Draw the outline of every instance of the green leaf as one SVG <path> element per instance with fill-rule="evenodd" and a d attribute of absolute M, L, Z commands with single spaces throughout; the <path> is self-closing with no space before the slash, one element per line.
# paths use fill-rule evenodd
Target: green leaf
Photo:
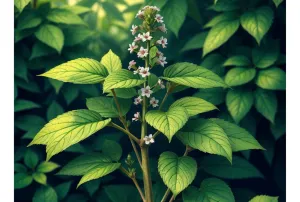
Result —
<path fill-rule="evenodd" d="M 93 180 L 88 182 L 83 185 L 84 188 L 89 194 L 91 198 L 94 194 L 95 193 L 97 192 L 101 183 L 101 179 L 96 179 L 98 180 Z"/>
<path fill-rule="evenodd" d="M 277 8 L 278 8 L 278 6 L 285 0 L 273 0 L 273 1 Z"/>
<path fill-rule="evenodd" d="M 27 82 L 23 80 L 16 78 L 15 79 L 15 83 L 17 86 L 17 87 L 33 93 L 40 93 L 41 91 L 39 86 L 34 80 L 30 80 Z"/>
<path fill-rule="evenodd" d="M 188 120 L 189 116 L 188 111 L 183 107 L 178 106 L 170 108 L 167 112 L 156 110 L 154 110 L 148 111 L 145 118 L 148 124 L 149 124 L 153 127 L 161 132 L 168 138 L 169 142 L 171 142 L 172 138 L 175 134 L 177 132 L 183 127 Z"/>
<path fill-rule="evenodd" d="M 63 93 L 62 93 L 67 104 L 68 105 L 69 105 L 79 96 L 79 92 L 78 88 L 72 85 L 68 85 L 70 86 L 65 86 L 62 90 Z"/>
<path fill-rule="evenodd" d="M 33 179 L 32 176 L 29 175 L 25 173 L 17 173 L 15 174 L 14 175 L 14 189 L 20 189 L 24 188 L 28 186 L 32 183 Z"/>
<path fill-rule="evenodd" d="M 212 118 L 214 119 L 209 119 L 212 121 L 220 127 L 221 127 L 227 136 L 228 136 L 231 147 L 233 152 L 252 149 L 259 149 L 264 150 L 264 149 L 260 144 L 248 131 L 243 128 L 229 122 L 220 119 Z"/>
<path fill-rule="evenodd" d="M 116 94 L 116 97 L 123 98 L 125 99 L 132 98 L 138 95 L 135 89 L 136 88 L 125 88 L 123 89 L 116 89 L 114 90 Z M 113 96 L 112 92 L 111 92 L 106 95 L 108 96 Z"/>
<path fill-rule="evenodd" d="M 286 133 L 286 118 L 284 117 L 278 116 L 278 114 L 275 120 L 275 123 L 270 125 L 270 128 L 273 135 L 275 139 L 276 140 L 277 140 Z"/>
<path fill-rule="evenodd" d="M 214 17 L 207 23 L 202 27 L 204 28 L 208 28 L 213 27 L 222 22 L 227 21 L 231 21 L 237 19 L 239 17 L 237 13 L 238 12 L 225 12 L 223 13 L 218 15 Z"/>
<path fill-rule="evenodd" d="M 42 25 L 35 33 L 35 36 L 42 42 L 55 49 L 60 54 L 62 50 L 64 42 L 64 36 L 62 31 L 59 27 L 52 25 L 48 24 L 44 24 L 46 25 Z"/>
<path fill-rule="evenodd" d="M 134 186 L 128 185 L 124 184 L 126 185 L 110 185 L 106 186 L 103 188 L 108 198 L 107 200 L 104 199 L 105 201 L 116 202 L 127 202 L 140 201 L 141 198 L 138 192 Z M 101 197 L 102 200 L 104 197 Z"/>
<path fill-rule="evenodd" d="M 194 97 L 184 97 L 174 102 L 170 107 L 170 108 L 180 106 L 180 107 L 184 107 L 187 111 L 189 116 L 193 116 L 195 115 L 217 109 L 214 105 L 200 98 Z"/>
<path fill-rule="evenodd" d="M 236 10 L 240 8 L 242 4 L 241 3 L 239 0 L 214 0 L 214 5 L 213 5 L 208 9 L 211 9 L 218 12 L 225 11 L 231 11 Z"/>
<path fill-rule="evenodd" d="M 277 67 L 270 67 L 272 68 L 267 68 L 269 69 L 259 71 L 258 75 L 256 79 L 256 84 L 260 87 L 264 89 L 271 90 L 285 90 L 286 88 L 286 74 L 284 71 Z"/>
<path fill-rule="evenodd" d="M 68 163 L 68 164 L 63 167 L 57 174 L 59 175 L 78 176 L 84 175 L 88 173 L 88 172 L 92 170 L 96 167 L 98 167 L 103 164 L 104 165 L 110 165 L 112 162 L 111 158 L 109 156 L 94 152 L 94 153 L 85 154 L 78 157 L 69 162 Z"/>
<path fill-rule="evenodd" d="M 260 195 L 256 196 L 249 201 L 250 202 L 278 202 L 278 197 L 273 197 L 265 195 Z"/>
<path fill-rule="evenodd" d="M 32 48 L 31 57 L 30 55 L 30 60 L 32 60 L 32 59 L 44 56 L 50 55 L 56 53 L 56 51 L 52 48 L 49 46 L 45 44 L 40 42 L 41 41 L 36 41 L 33 46 Z"/>
<path fill-rule="evenodd" d="M 239 123 L 246 115 L 250 110 L 252 106 L 254 101 L 254 97 L 252 92 L 245 89 L 235 89 L 228 91 L 228 92 L 226 96 L 226 102 L 227 108 L 232 117 L 236 123 Z"/>
<path fill-rule="evenodd" d="M 15 61 L 14 67 L 15 71 L 14 72 L 15 76 L 21 79 L 26 82 L 28 82 L 28 72 L 27 68 L 28 68 L 26 63 L 24 59 L 21 57 L 16 55 L 14 58 L 14 63 Z"/>
<path fill-rule="evenodd" d="M 211 120 L 201 119 L 197 119 L 195 120 L 190 120 L 185 127 L 178 132 L 176 136 L 186 145 L 199 150 L 203 152 L 206 152 L 211 154 L 215 154 L 223 156 L 232 162 L 232 151 L 230 143 L 228 138 L 226 134 L 222 128 L 217 124 Z"/>
<path fill-rule="evenodd" d="M 110 123 L 111 119 L 103 120 L 100 114 L 96 112 L 84 109 L 79 110 L 74 110 L 63 114 L 57 117 L 44 126 L 41 130 L 35 137 L 29 145 L 30 146 L 34 144 L 42 144 L 46 145 L 47 161 L 54 155 L 64 150 L 70 146 L 75 144 L 87 138 L 93 134 L 100 130 Z"/>
<path fill-rule="evenodd" d="M 221 77 L 223 77 L 225 73 L 225 69 L 222 65 L 225 59 L 222 55 L 214 53 L 215 54 L 211 54 L 204 58 L 200 65 L 201 66 L 210 70 L 215 73 Z"/>
<path fill-rule="evenodd" d="M 64 109 L 54 100 L 48 108 L 47 111 L 47 120 L 49 121 L 53 119 L 59 115 L 63 113 L 64 113 Z"/>
<path fill-rule="evenodd" d="M 253 49 L 252 52 L 252 59 L 255 66 L 259 68 L 266 68 L 274 64 L 277 60 L 279 56 L 280 51 L 279 48 L 279 41 L 271 40 L 264 44 L 259 47 Z"/>
<path fill-rule="evenodd" d="M 242 55 L 237 55 L 233 56 L 229 58 L 224 62 L 223 66 L 247 66 L 251 65 L 251 62 L 246 56 Z"/>
<path fill-rule="evenodd" d="M 60 167 L 59 165 L 53 162 L 47 161 L 49 162 L 45 161 L 41 163 L 40 163 L 37 168 L 37 170 L 36 168 L 37 172 L 46 173 L 52 172 L 54 170 L 59 167 Z"/>
<path fill-rule="evenodd" d="M 88 98 L 86 102 L 86 105 L 88 109 L 98 112 L 102 117 L 111 118 L 115 118 L 119 117 L 118 109 L 113 98 L 107 97 L 95 97 L 93 98 Z M 121 113 L 123 116 L 127 114 L 130 109 L 132 102 L 132 100 L 128 99 L 118 99 L 118 101 L 120 105 Z"/>
<path fill-rule="evenodd" d="M 59 201 L 65 198 L 67 195 L 70 189 L 72 182 L 73 181 L 68 181 L 70 182 L 65 182 L 56 186 L 55 189 L 56 193 L 58 197 Z"/>
<path fill-rule="evenodd" d="M 32 174 L 32 176 L 34 180 L 38 183 L 43 184 L 41 185 L 46 185 L 47 183 L 47 177 L 44 173 L 36 172 Z"/>
<path fill-rule="evenodd" d="M 15 163 L 14 166 L 14 171 L 20 173 L 26 173 L 27 171 L 27 170 L 26 166 L 23 165 L 19 163 Z"/>
<path fill-rule="evenodd" d="M 198 97 L 203 99 L 215 105 L 218 105 L 224 102 L 225 100 L 225 91 L 221 88 L 212 88 L 208 89 L 202 89 L 198 91 L 198 92 L 193 95 L 194 97 Z"/>
<path fill-rule="evenodd" d="M 51 10 L 48 14 L 46 18 L 50 21 L 55 23 L 59 23 L 71 25 L 84 25 L 85 23 L 79 16 L 72 12 L 64 9 L 51 9 Z"/>
<path fill-rule="evenodd" d="M 36 27 L 40 25 L 42 21 L 42 18 L 41 18 L 34 13 L 29 13 L 27 14 L 26 12 L 26 16 L 22 17 L 23 18 L 18 18 L 17 28 L 18 30 L 22 30 Z"/>
<path fill-rule="evenodd" d="M 93 59 L 85 58 L 80 58 L 78 59 L 72 60 L 68 62 L 55 67 L 48 71 L 40 75 L 46 77 L 59 80 L 65 82 L 69 82 L 77 84 L 94 84 L 102 82 L 108 74 L 107 71 L 103 65 L 97 61 Z"/>
<path fill-rule="evenodd" d="M 248 11 L 241 16 L 241 24 L 244 29 L 251 35 L 255 38 L 258 44 L 260 44 L 260 42 L 266 33 L 267 33 L 271 26 L 273 21 L 273 13 L 272 9 L 266 6 L 264 6 L 254 10 Z"/>
<path fill-rule="evenodd" d="M 277 98 L 275 92 L 266 90 L 259 88 L 255 91 L 255 107 L 259 113 L 260 113 L 267 119 L 272 123 L 274 123 L 277 110 Z"/>
<path fill-rule="evenodd" d="M 188 6 L 186 0 L 177 1 L 175 0 L 168 0 L 166 4 L 164 6 L 161 11 L 161 15 L 163 16 L 167 27 L 178 37 L 178 34 L 180 29 L 184 22 L 186 14 L 187 14 Z"/>
<path fill-rule="evenodd" d="M 49 80 L 49 82 L 55 90 L 56 94 L 59 94 L 60 90 L 63 85 L 63 82 L 53 79 L 49 79 L 51 78 L 47 79 Z"/>
<path fill-rule="evenodd" d="M 237 86 L 245 84 L 253 80 L 256 74 L 256 69 L 251 67 L 235 67 L 237 68 L 233 68 L 228 71 L 225 77 L 225 83 L 230 86 Z"/>
<path fill-rule="evenodd" d="M 229 186 L 223 181 L 219 179 L 215 178 L 206 178 L 208 179 L 203 180 L 201 184 L 199 189 L 193 186 L 189 187 L 186 191 L 183 192 L 183 201 L 186 202 L 207 202 L 213 200 L 213 201 L 224 202 L 235 202 L 235 199 L 233 194 Z"/>
<path fill-rule="evenodd" d="M 197 172 L 197 165 L 196 161 L 192 158 L 187 156 L 179 157 L 174 153 L 172 152 L 165 152 L 160 155 L 158 162 L 158 169 L 159 173 L 162 178 L 163 181 L 166 185 L 172 192 L 175 196 L 177 195 L 185 189 L 191 184 L 195 177 Z"/>
<path fill-rule="evenodd" d="M 105 66 L 109 73 L 110 74 L 116 71 L 118 71 L 122 69 L 122 64 L 120 58 L 113 52 L 111 51 L 113 50 L 109 50 L 109 52 L 102 57 L 101 60 L 101 64 L 103 64 Z"/>
<path fill-rule="evenodd" d="M 82 184 L 92 180 L 97 179 L 109 174 L 118 169 L 121 165 L 121 163 L 104 162 L 96 166 L 91 170 L 84 175 L 81 179 L 77 186 L 77 188 Z"/>
<path fill-rule="evenodd" d="M 138 75 L 132 74 L 134 73 L 128 70 L 122 69 L 121 70 L 115 71 L 108 76 L 107 77 L 104 82 L 103 87 L 103 91 L 106 92 L 107 92 L 112 89 L 119 88 L 131 88 L 142 84 L 147 80 L 141 79 Z"/>
<path fill-rule="evenodd" d="M 25 154 L 24 159 L 24 161 L 25 165 L 29 167 L 30 168 L 35 168 L 35 167 L 38 163 L 39 159 L 38 155 L 33 151 L 30 149 L 28 149 Z"/>
<path fill-rule="evenodd" d="M 30 0 L 14 0 L 14 6 L 19 10 L 20 14 L 26 6 L 32 1 Z"/>
<path fill-rule="evenodd" d="M 92 11 L 91 10 L 90 8 L 82 6 L 76 5 L 71 6 L 69 5 L 65 5 L 67 6 L 62 6 L 62 8 L 70 11 L 78 15 L 81 14 L 88 12 Z"/>
<path fill-rule="evenodd" d="M 111 18 L 115 20 L 124 21 L 123 15 L 122 14 L 119 10 L 115 5 L 115 3 L 103 2 L 100 4 L 102 5 L 105 12 L 106 12 L 106 16 L 109 18 Z"/>
<path fill-rule="evenodd" d="M 38 104 L 34 102 L 28 100 L 18 99 L 19 100 L 15 100 L 14 107 L 14 112 L 25 111 L 23 110 L 28 110 L 36 108 L 40 108 L 41 106 Z"/>
<path fill-rule="evenodd" d="M 94 35 L 94 32 L 86 27 L 78 26 L 74 27 L 68 27 L 65 29 L 63 31 L 65 38 L 65 46 L 73 46 L 82 43 L 89 38 Z"/>
<path fill-rule="evenodd" d="M 38 116 L 34 115 L 26 115 L 22 116 L 18 116 L 15 121 L 15 126 L 20 129 L 25 131 L 29 131 L 35 128 L 41 127 L 42 126 L 46 123 L 44 119 Z"/>
<path fill-rule="evenodd" d="M 189 51 L 190 50 L 199 49 L 203 47 L 204 41 L 207 36 L 208 32 L 202 32 L 189 39 L 188 41 L 181 50 L 181 52 Z"/>
<path fill-rule="evenodd" d="M 242 158 L 237 156 L 233 156 L 232 164 L 231 164 L 225 159 L 219 156 L 214 155 L 212 156 L 207 156 L 203 157 L 199 164 L 201 169 L 210 174 L 221 178 L 230 179 L 237 179 L 258 178 L 263 178 L 263 176 L 259 170 L 253 165 L 251 164 L 246 160 Z"/>
<path fill-rule="evenodd" d="M 122 155 L 122 147 L 115 141 L 105 139 L 102 143 L 101 147 L 102 153 L 106 154 L 108 156 L 114 161 L 119 161 Z"/>
<path fill-rule="evenodd" d="M 238 30 L 240 24 L 239 20 L 231 20 L 229 21 L 223 21 L 219 23 L 210 30 L 207 37 L 206 37 L 203 48 L 203 57 L 209 53 L 210 52 L 218 48 L 223 44 L 228 41 L 231 36 Z"/>
<path fill-rule="evenodd" d="M 32 200 L 34 202 L 42 202 L 40 201 L 47 202 L 57 202 L 58 200 L 57 195 L 55 191 L 52 187 L 48 186 L 41 186 L 35 193 Z"/>
<path fill-rule="evenodd" d="M 170 66 L 165 69 L 163 75 L 164 75 L 163 79 L 182 85 L 187 86 L 194 88 L 205 88 L 222 87 L 226 87 L 226 85 L 222 79 L 219 76 L 203 67 L 195 65 L 195 64 L 184 62 L 180 62 L 182 63 L 177 63 Z"/>

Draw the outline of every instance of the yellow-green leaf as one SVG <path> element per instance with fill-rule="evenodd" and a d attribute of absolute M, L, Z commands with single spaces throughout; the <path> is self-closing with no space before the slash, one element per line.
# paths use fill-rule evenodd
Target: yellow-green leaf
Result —
<path fill-rule="evenodd" d="M 52 25 L 48 24 L 44 24 L 46 25 L 42 25 L 35 33 L 35 36 L 42 42 L 55 49 L 59 53 L 61 53 L 64 43 L 64 35 L 62 31 L 59 27 Z"/>
<path fill-rule="evenodd" d="M 200 150 L 200 151 L 223 156 L 232 162 L 232 151 L 228 136 L 221 127 L 211 120 L 201 119 L 194 120 L 190 120 L 184 128 L 179 131 L 176 135 L 184 144 L 196 149 Z"/>
<path fill-rule="evenodd" d="M 42 144 L 46 145 L 47 159 L 48 160 L 54 155 L 79 142 L 87 138 L 91 135 L 103 128 L 110 123 L 111 119 L 104 120 L 99 113 L 89 110 L 82 109 L 68 112 L 61 115 L 52 120 L 42 128 L 29 145 L 38 144 Z"/>
<path fill-rule="evenodd" d="M 101 60 L 101 64 L 103 64 L 106 68 L 108 70 L 109 74 L 115 71 L 121 70 L 122 68 L 122 64 L 120 59 L 116 54 L 111 51 L 113 50 L 109 50 L 109 52 L 103 56 Z"/>
<path fill-rule="evenodd" d="M 249 82 L 254 79 L 254 78 L 256 74 L 256 69 L 254 68 L 248 67 L 250 68 L 244 67 L 235 67 L 237 68 L 233 68 L 228 71 L 225 77 L 225 83 L 230 86 L 237 86 L 245 84 Z"/>
<path fill-rule="evenodd" d="M 115 71 L 107 76 L 107 77 L 104 82 L 103 87 L 103 91 L 106 92 L 107 92 L 112 89 L 123 88 L 131 88 L 142 84 L 147 80 L 141 79 L 138 75 L 132 74 L 134 73 L 128 70 L 122 69 L 121 70 Z"/>
<path fill-rule="evenodd" d="M 180 130 L 185 124 L 188 120 L 189 116 L 188 112 L 185 108 L 180 106 L 170 108 L 167 112 L 165 112 L 158 110 L 152 110 L 148 112 L 147 111 L 146 117 L 145 117 L 148 124 L 149 124 L 161 132 L 168 138 L 169 142 L 171 141 L 176 132 Z"/>
<path fill-rule="evenodd" d="M 48 20 L 53 22 L 55 23 L 59 23 L 73 25 L 81 25 L 86 23 L 79 17 L 79 16 L 72 12 L 68 10 L 62 9 L 53 9 L 48 13 L 47 18 Z"/>
<path fill-rule="evenodd" d="M 269 69 L 259 71 L 258 75 L 256 79 L 256 84 L 260 87 L 264 89 L 271 90 L 285 90 L 286 88 L 286 73 L 281 69 L 277 67 L 270 67 L 272 68 L 267 68 Z"/>
<path fill-rule="evenodd" d="M 248 11 L 241 16 L 241 24 L 244 29 L 251 35 L 255 38 L 258 44 L 260 44 L 260 42 L 266 33 L 267 33 L 271 26 L 273 21 L 273 12 L 271 8 L 266 6 L 264 6 L 254 10 Z"/>
<path fill-rule="evenodd" d="M 256 196 L 249 201 L 250 202 L 278 202 L 278 197 L 276 196 L 272 197 L 272 196 L 263 195 L 260 195 Z"/>
<path fill-rule="evenodd" d="M 162 178 L 163 181 L 166 185 L 172 192 L 175 196 L 177 195 L 190 185 L 194 179 L 196 175 L 197 171 L 197 165 L 196 161 L 192 158 L 187 156 L 179 157 L 174 153 L 172 152 L 165 152 L 160 155 L 158 162 L 158 169 L 159 173 Z"/>
<path fill-rule="evenodd" d="M 44 73 L 39 76 L 44 76 L 50 78 L 58 80 L 65 82 L 69 82 L 77 84 L 95 84 L 99 83 L 104 80 L 108 73 L 104 66 L 96 60 L 87 58 L 77 58 L 79 59 L 72 60 L 55 67 Z"/>
<path fill-rule="evenodd" d="M 203 67 L 195 65 L 195 64 L 184 62 L 180 62 L 182 63 L 177 63 L 173 65 L 172 65 L 165 69 L 163 75 L 164 75 L 163 79 L 182 85 L 194 88 L 206 88 L 221 87 L 225 87 L 227 86 L 224 82 L 218 75 L 207 69 Z"/>
<path fill-rule="evenodd" d="M 174 102 L 170 107 L 171 108 L 179 106 L 184 107 L 187 111 L 190 117 L 198 114 L 201 113 L 207 112 L 212 110 L 217 109 L 217 107 L 210 103 L 200 98 L 194 97 L 184 97 Z"/>

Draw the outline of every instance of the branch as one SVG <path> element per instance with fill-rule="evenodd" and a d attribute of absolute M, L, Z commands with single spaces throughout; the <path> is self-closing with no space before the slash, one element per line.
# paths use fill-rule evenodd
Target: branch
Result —
<path fill-rule="evenodd" d="M 140 140 L 130 132 L 118 125 L 112 122 L 108 125 L 110 126 L 117 129 L 126 134 L 130 137 L 129 138 L 133 140 L 138 144 L 140 143 Z"/>
<path fill-rule="evenodd" d="M 134 144 L 133 140 L 135 140 L 137 144 L 140 144 L 140 140 L 130 133 L 129 129 L 128 129 L 127 123 L 126 123 L 126 119 L 122 116 L 122 113 L 121 113 L 121 108 L 119 103 L 115 92 L 114 89 L 111 90 L 113 94 L 113 97 L 117 107 L 120 119 L 125 128 L 125 129 L 128 133 L 125 133 L 129 135 L 129 138 L 134 151 L 136 155 L 137 159 L 141 168 L 142 168 L 142 162 L 141 162 L 141 159 L 138 151 L 135 144 Z M 128 134 L 129 132 L 131 135 Z M 124 132 L 124 131 L 123 131 Z M 132 135 L 132 136 L 131 135 Z"/>
<path fill-rule="evenodd" d="M 144 195 L 135 177 L 136 176 L 131 174 L 122 166 L 121 165 L 119 169 L 126 175 L 130 178 L 131 178 L 137 189 L 143 201 L 144 202 L 146 202 L 145 199 Z"/>

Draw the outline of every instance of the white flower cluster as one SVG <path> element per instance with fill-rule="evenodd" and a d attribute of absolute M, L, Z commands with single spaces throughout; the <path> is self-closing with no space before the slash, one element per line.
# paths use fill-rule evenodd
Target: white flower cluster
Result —
<path fill-rule="evenodd" d="M 136 60 L 130 60 L 128 68 L 129 70 L 133 69 L 134 74 L 138 74 L 142 77 L 145 78 L 151 75 L 150 71 L 153 66 L 158 65 L 164 67 L 167 63 L 166 58 L 161 51 L 157 50 L 156 54 L 153 58 L 149 58 L 151 48 L 156 47 L 167 48 L 168 43 L 166 38 L 162 36 L 157 38 L 153 33 L 158 32 L 167 33 L 167 30 L 163 20 L 163 16 L 157 13 L 161 10 L 155 6 L 146 6 L 137 12 L 136 17 L 144 21 L 139 25 L 132 25 L 130 30 L 133 36 L 135 36 L 134 40 L 129 46 L 128 50 L 131 54 L 136 53 L 138 58 L 145 60 L 151 60 L 150 65 L 145 67 L 141 66 L 138 66 Z M 152 87 L 146 86 L 140 89 L 140 95 L 134 99 L 134 104 L 138 105 L 142 103 L 143 99 L 149 98 L 149 105 L 154 108 L 159 106 L 159 100 L 151 96 L 155 87 L 158 86 L 162 89 L 166 88 L 163 82 L 160 78 L 155 86 Z M 152 133 L 144 138 L 146 144 L 154 143 L 154 139 L 152 137 Z M 140 112 L 136 112 L 133 117 L 131 121 L 136 121 L 140 120 Z"/>

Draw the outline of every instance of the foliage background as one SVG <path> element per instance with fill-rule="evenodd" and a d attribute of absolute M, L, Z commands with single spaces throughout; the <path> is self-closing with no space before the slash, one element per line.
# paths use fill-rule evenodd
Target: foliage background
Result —
<path fill-rule="evenodd" d="M 102 90 L 98 85 L 74 85 L 35 76 L 57 65 L 69 60 L 81 57 L 89 57 L 98 60 L 110 49 L 122 58 L 123 69 L 133 57 L 127 50 L 129 44 L 133 38 L 129 30 L 131 25 L 135 20 L 135 13 L 144 5 L 144 1 L 122 0 L 84 0 L 80 1 L 48 0 L 28 1 L 22 0 L 29 3 L 20 13 L 20 7 L 15 7 L 15 164 L 15 173 L 19 173 L 24 167 L 28 167 L 26 172 L 30 175 L 34 172 L 37 165 L 45 159 L 45 152 L 42 146 L 28 149 L 27 145 L 41 127 L 47 122 L 61 113 L 75 109 L 85 108 L 85 99 L 89 97 L 95 97 L 100 95 Z M 168 29 L 168 48 L 164 51 L 169 65 L 181 61 L 185 61 L 199 64 L 216 72 L 223 77 L 231 67 L 223 67 L 224 63 L 230 56 L 251 53 L 251 49 L 258 47 L 256 40 L 241 27 L 224 45 L 202 58 L 204 34 L 208 29 L 203 26 L 217 14 L 234 10 L 243 13 L 252 7 L 269 6 L 274 11 L 274 19 L 270 29 L 262 41 L 262 47 L 270 40 L 272 45 L 277 43 L 280 53 L 276 58 L 276 66 L 285 71 L 285 1 L 277 7 L 272 0 L 226 0 L 217 2 L 216 6 L 210 7 L 214 4 L 213 0 L 198 1 L 194 0 L 153 0 L 151 2 L 162 8 L 162 12 L 175 5 L 174 9 L 169 9 L 169 16 L 164 14 Z M 270 102 L 277 102 L 276 113 L 274 124 L 259 113 L 253 105 L 240 122 L 240 125 L 250 131 L 268 151 L 255 151 L 239 152 L 234 154 L 250 163 L 241 169 L 242 165 L 237 163 L 234 172 L 244 174 L 243 179 L 239 179 L 227 173 L 216 175 L 228 183 L 232 189 L 237 201 L 247 201 L 254 196 L 260 194 L 279 196 L 279 201 L 285 201 L 285 91 L 279 90 L 275 94 Z M 76 183 L 79 178 L 69 178 L 55 175 L 58 169 L 47 174 L 47 184 L 55 189 L 60 201 L 120 201 L 119 197 L 124 201 L 135 201 L 136 193 L 129 179 L 117 172 L 108 177 L 88 183 L 76 190 Z M 94 135 L 83 142 L 54 157 L 52 161 L 62 166 L 81 153 L 101 149 L 101 143 L 104 138 L 112 139 L 120 142 L 123 147 L 123 159 L 131 150 L 130 143 L 126 137 L 105 128 L 99 135 Z M 174 94 L 169 100 L 188 95 L 193 95 L 208 99 L 210 95 L 219 98 L 212 101 L 221 111 L 205 114 L 206 118 L 215 115 L 229 121 L 235 122 L 227 109 L 226 96 L 227 91 L 207 92 L 199 91 L 195 89 L 190 89 Z M 64 44 L 62 49 L 50 47 L 38 39 L 36 33 L 41 26 L 50 23 L 62 30 L 64 37 Z M 184 151 L 184 146 L 175 138 L 169 146 L 165 137 L 160 136 L 157 142 L 151 147 L 151 155 L 155 169 L 155 158 L 165 150 L 171 150 L 181 155 Z M 29 186 L 19 189 L 15 189 L 15 201 L 38 201 L 38 191 L 43 185 L 33 181 Z M 75 15 L 79 16 L 83 21 L 71 22 L 69 17 L 65 22 L 46 19 L 47 13 L 58 7 L 69 10 Z M 201 180 L 214 174 L 205 172 L 205 165 L 202 169 L 200 164 L 201 171 L 193 183 L 199 187 Z M 159 176 L 154 174 L 155 187 L 159 196 L 159 190 L 165 191 Z M 253 93 L 256 88 L 255 83 L 251 82 L 238 88 L 242 91 L 249 90 Z M 199 165 L 207 155 L 195 151 L 190 154 L 197 159 Z M 182 14 L 179 13 L 176 7 L 183 4 L 188 8 Z M 266 46 L 265 51 L 270 52 L 275 48 Z M 173 18 L 183 22 L 176 26 Z M 254 171 L 244 172 L 252 165 Z M 59 37 L 55 36 L 51 41 L 57 41 Z M 215 162 L 221 162 L 216 157 Z M 135 112 L 131 111 L 129 117 Z M 162 148 L 162 144 L 168 146 Z M 41 17 L 42 21 L 36 20 Z"/>

